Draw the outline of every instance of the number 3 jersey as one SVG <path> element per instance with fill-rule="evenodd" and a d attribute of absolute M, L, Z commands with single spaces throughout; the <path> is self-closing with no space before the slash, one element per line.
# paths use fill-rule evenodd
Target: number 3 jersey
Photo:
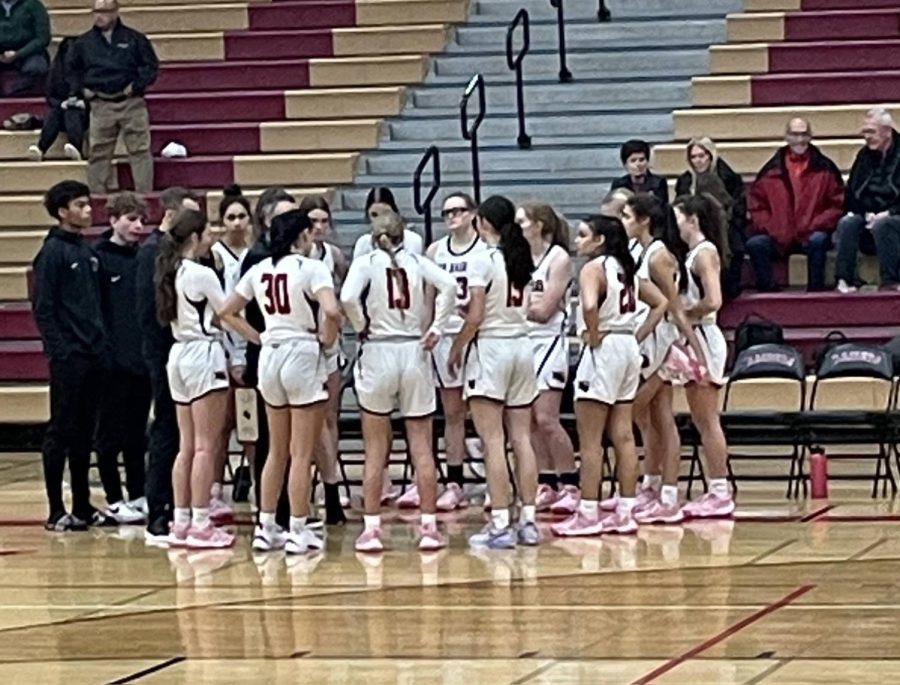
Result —
<path fill-rule="evenodd" d="M 638 311 L 637 301 L 639 280 L 636 274 L 632 283 L 627 285 L 624 271 L 616 258 L 608 255 L 602 255 L 588 264 L 600 264 L 604 271 L 607 283 L 605 296 L 599 303 L 599 332 L 636 332 L 644 315 Z M 577 326 L 579 335 L 586 330 L 582 309 L 580 305 L 577 310 Z"/>
<path fill-rule="evenodd" d="M 433 259 L 438 266 L 448 272 L 455 280 L 457 285 L 455 306 L 450 316 L 447 327 L 446 334 L 455 335 L 459 333 L 463 326 L 465 312 L 470 300 L 469 283 L 470 276 L 469 272 L 472 261 L 478 255 L 485 252 L 490 248 L 477 236 L 468 246 L 461 250 L 454 251 L 451 241 L 452 236 L 448 235 L 436 243 Z"/>
<path fill-rule="evenodd" d="M 315 298 L 323 288 L 333 288 L 333 280 L 330 271 L 322 262 L 291 253 L 274 263 L 271 257 L 253 266 L 241 279 L 235 287 L 235 292 L 246 300 L 256 299 L 265 321 L 265 330 L 261 334 L 262 345 L 298 339 L 316 339 L 318 328 L 318 303 Z"/>
<path fill-rule="evenodd" d="M 381 249 L 361 256 L 353 260 L 341 291 L 341 302 L 347 316 L 356 331 L 367 333 L 369 339 L 419 338 L 430 325 L 430 307 L 426 297 L 426 285 L 433 285 L 437 291 L 433 328 L 443 333 L 447 331 L 447 322 L 454 304 L 457 281 L 433 262 L 421 256 L 411 254 L 400 246 L 392 255 Z"/>

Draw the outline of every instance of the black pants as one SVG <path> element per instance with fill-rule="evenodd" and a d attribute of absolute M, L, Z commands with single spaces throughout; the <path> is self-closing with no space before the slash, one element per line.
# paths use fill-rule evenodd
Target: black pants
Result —
<path fill-rule="evenodd" d="M 82 109 L 73 107 L 66 109 L 59 107 L 50 107 L 46 114 L 39 139 L 38 146 L 42 153 L 46 153 L 53 144 L 61 131 L 65 131 L 69 142 L 82 154 L 87 118 L 86 112 Z"/>
<path fill-rule="evenodd" d="M 161 517 L 171 518 L 173 497 L 172 490 L 172 472 L 179 445 L 179 434 L 174 402 L 171 397 L 165 366 L 165 357 L 148 362 L 153 399 L 154 419 L 150 430 L 149 453 L 146 477 L 146 495 L 148 503 L 149 522 Z"/>
<path fill-rule="evenodd" d="M 74 354 L 63 360 L 50 360 L 50 419 L 43 442 L 42 454 L 45 482 L 51 518 L 65 511 L 62 493 L 62 484 L 66 461 L 68 457 L 72 495 L 72 513 L 89 521 L 91 514 L 89 479 L 90 456 L 100 394 L 102 390 L 103 370 L 97 358 Z"/>
<path fill-rule="evenodd" d="M 113 504 L 123 500 L 118 457 L 122 454 L 125 466 L 127 491 L 130 500 L 143 497 L 145 493 L 145 457 L 147 446 L 147 426 L 152 395 L 149 377 L 133 373 L 121 368 L 116 368 L 107 373 L 100 405 L 96 441 L 100 476 L 108 503 Z"/>
<path fill-rule="evenodd" d="M 269 436 L 265 402 L 257 391 L 258 439 L 256 443 L 256 448 L 254 464 L 254 484 L 256 501 L 258 507 L 261 501 L 261 475 L 268 456 L 269 444 Z M 289 524 L 290 512 L 290 505 L 287 490 L 287 474 L 286 472 L 282 491 L 279 498 L 276 511 L 276 522 L 286 530 Z"/>

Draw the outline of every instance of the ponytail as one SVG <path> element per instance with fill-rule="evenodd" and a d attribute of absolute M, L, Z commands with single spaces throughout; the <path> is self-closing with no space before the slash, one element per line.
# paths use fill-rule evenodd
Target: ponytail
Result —
<path fill-rule="evenodd" d="M 274 266 L 282 258 L 290 254 L 292 249 L 303 232 L 308 231 L 311 227 L 311 223 L 306 212 L 298 209 L 289 211 L 274 218 L 271 223 L 270 230 L 270 238 L 269 242 L 272 262 Z"/>
<path fill-rule="evenodd" d="M 157 318 L 161 325 L 166 326 L 177 319 L 177 295 L 175 287 L 176 276 L 183 258 L 183 250 L 191 235 L 201 236 L 206 229 L 207 219 L 204 213 L 196 210 L 184 209 L 177 215 L 169 232 L 164 235 L 160 242 L 158 254 L 155 263 L 154 282 L 156 293 L 156 308 Z"/>
<path fill-rule="evenodd" d="M 685 263 L 688 250 L 687 246 L 678 234 L 677 226 L 672 215 L 672 210 L 661 202 L 658 197 L 650 193 L 638 193 L 629 198 L 626 203 L 638 219 L 649 219 L 650 225 L 650 231 L 653 238 L 661 240 L 671 254 L 675 257 L 679 272 L 679 287 L 683 292 L 687 285 L 687 275 Z"/>
<path fill-rule="evenodd" d="M 396 285 L 401 289 L 404 285 L 399 272 L 400 267 L 396 255 L 396 248 L 403 243 L 405 227 L 403 220 L 397 213 L 389 211 L 374 218 L 372 222 L 372 242 L 375 247 L 387 253 L 390 259 Z M 401 309 L 401 317 L 406 316 Z"/>
<path fill-rule="evenodd" d="M 625 274 L 626 283 L 632 283 L 637 274 L 637 266 L 629 248 L 629 240 L 623 224 L 618 218 L 601 215 L 592 215 L 583 220 L 595 238 L 603 237 L 605 239 L 601 254 L 615 257 Z"/>
<path fill-rule="evenodd" d="M 521 205 L 525 213 L 532 222 L 540 222 L 542 229 L 542 237 L 549 240 L 552 245 L 556 245 L 569 252 L 571 244 L 571 238 L 568 224 L 564 218 L 559 215 L 553 207 L 548 204 L 532 202 L 527 202 Z"/>
<path fill-rule="evenodd" d="M 510 200 L 502 196 L 495 195 L 488 198 L 481 204 L 478 210 L 479 217 L 486 219 L 498 231 L 500 238 L 498 246 L 504 258 L 509 283 L 521 291 L 530 283 L 534 267 L 530 245 L 524 237 L 519 226 L 515 222 L 515 207 Z"/>
<path fill-rule="evenodd" d="M 712 243 L 718 251 L 723 267 L 727 267 L 731 259 L 732 253 L 729 238 L 729 228 L 727 216 L 722 206 L 713 196 L 704 193 L 697 195 L 685 195 L 677 197 L 672 205 L 673 209 L 678 208 L 684 215 L 696 218 L 701 232 L 705 239 Z"/>

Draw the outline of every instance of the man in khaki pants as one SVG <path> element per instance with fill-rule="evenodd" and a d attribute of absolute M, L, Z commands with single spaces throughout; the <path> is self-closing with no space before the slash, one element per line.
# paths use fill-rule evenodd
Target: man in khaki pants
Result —
<path fill-rule="evenodd" d="M 93 0 L 94 27 L 76 40 L 69 59 L 74 79 L 72 96 L 82 96 L 90 105 L 90 151 L 88 169 L 88 185 L 93 193 L 108 193 L 112 188 L 112 161 L 120 131 L 129 156 L 136 192 L 147 193 L 153 190 L 153 161 L 150 145 L 150 127 L 144 92 L 157 79 L 159 63 L 153 47 L 145 35 L 124 25 L 118 17 L 118 0 Z"/>

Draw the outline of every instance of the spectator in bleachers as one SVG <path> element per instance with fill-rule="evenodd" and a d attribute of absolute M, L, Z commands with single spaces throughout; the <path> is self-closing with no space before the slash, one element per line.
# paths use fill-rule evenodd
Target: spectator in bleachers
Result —
<path fill-rule="evenodd" d="M 46 96 L 49 109 L 45 116 L 38 144 L 28 146 L 28 156 L 35 161 L 41 161 L 56 140 L 61 131 L 65 131 L 68 141 L 64 147 L 65 157 L 76 161 L 82 159 L 83 147 L 87 118 L 86 104 L 80 97 L 70 95 L 74 81 L 69 65 L 68 57 L 75 39 L 67 36 L 59 44 L 51 66 L 46 86 Z"/>
<path fill-rule="evenodd" d="M 650 170 L 651 149 L 649 144 L 642 140 L 632 139 L 622 145 L 620 151 L 620 160 L 627 173 L 623 176 L 613 181 L 609 190 L 613 191 L 619 188 L 624 188 L 634 193 L 649 193 L 658 197 L 664 206 L 668 207 L 668 184 L 666 178 L 653 174 Z"/>
<path fill-rule="evenodd" d="M 754 269 L 758 290 L 764 292 L 777 290 L 772 267 L 774 261 L 793 252 L 804 252 L 808 259 L 808 291 L 824 291 L 826 257 L 833 232 L 843 212 L 844 185 L 840 170 L 835 163 L 811 143 L 813 132 L 809 122 L 801 118 L 793 118 L 786 127 L 786 142 L 761 169 L 749 192 L 748 201 L 753 235 L 747 240 L 746 249 Z"/>
<path fill-rule="evenodd" d="M 723 296 L 728 300 L 740 295 L 742 272 L 745 250 L 745 235 L 747 219 L 747 209 L 743 179 L 718 155 L 715 143 L 708 136 L 691 139 L 686 148 L 689 167 L 676 181 L 675 196 L 706 194 L 717 200 L 728 218 L 729 232 L 726 254 L 730 254 L 730 263 L 723 268 Z"/>
<path fill-rule="evenodd" d="M 862 283 L 857 276 L 857 255 L 860 250 L 867 254 L 876 254 L 879 260 L 881 289 L 897 289 L 900 285 L 900 133 L 896 132 L 891 114 L 880 107 L 867 112 L 862 130 L 866 145 L 859 151 L 852 167 L 848 181 L 845 206 L 847 213 L 838 223 L 836 276 L 838 290 L 845 293 L 855 291 Z"/>
<path fill-rule="evenodd" d="M 0 73 L 14 71 L 15 79 L 5 94 L 11 97 L 36 91 L 43 82 L 50 65 L 47 49 L 50 43 L 50 25 L 48 12 L 39 0 L 1 0 L 0 5 Z"/>
<path fill-rule="evenodd" d="M 118 17 L 118 0 L 93 0 L 94 27 L 77 39 L 69 60 L 74 78 L 70 95 L 81 97 L 90 104 L 90 151 L 88 169 L 88 183 L 94 193 L 106 193 L 111 186 L 112 161 L 120 131 L 128 154 L 135 188 L 141 194 L 153 191 L 153 159 L 150 146 L 150 122 L 143 93 L 158 78 L 159 62 L 151 43 L 144 34 L 124 25 Z"/>

